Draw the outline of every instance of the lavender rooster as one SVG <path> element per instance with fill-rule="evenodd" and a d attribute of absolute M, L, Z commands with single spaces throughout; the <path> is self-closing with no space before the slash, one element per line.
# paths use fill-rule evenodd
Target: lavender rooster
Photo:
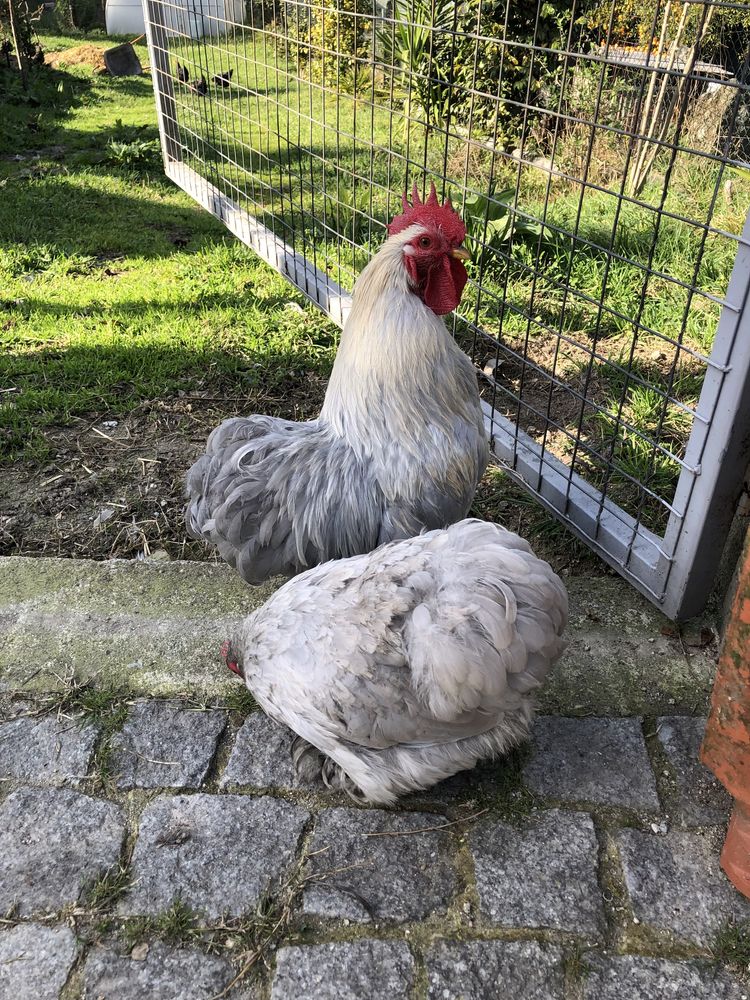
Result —
<path fill-rule="evenodd" d="M 566 644 L 561 637 L 567 621 L 568 599 L 563 584 L 547 563 L 535 557 L 526 541 L 496 524 L 467 519 L 449 527 L 385 545 L 373 552 L 318 566 L 288 582 L 242 625 L 222 649 L 226 664 L 241 676 L 266 714 L 295 731 L 294 758 L 298 771 L 308 779 L 320 774 L 326 783 L 372 803 L 389 804 L 408 791 L 423 789 L 485 758 L 503 753 L 527 736 L 534 711 L 533 695 Z"/>
<path fill-rule="evenodd" d="M 389 540 L 412 537 L 424 529 L 441 528 L 465 517 L 489 456 L 474 369 L 439 318 L 457 307 L 466 282 L 465 226 L 449 202 L 440 206 L 434 187 L 423 204 L 415 187 L 411 205 L 403 198 L 403 213 L 391 221 L 388 239 L 359 277 L 319 419 L 299 423 L 264 415 L 227 419 L 209 436 L 206 452 L 188 472 L 186 521 L 189 532 L 216 545 L 221 555 L 248 583 L 258 584 L 275 574 L 293 574 L 324 561 L 367 552 Z"/>

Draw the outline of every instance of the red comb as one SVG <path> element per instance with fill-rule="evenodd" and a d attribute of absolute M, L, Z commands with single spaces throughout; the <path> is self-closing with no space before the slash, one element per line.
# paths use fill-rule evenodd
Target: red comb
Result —
<path fill-rule="evenodd" d="M 227 657 L 228 657 L 230 648 L 230 644 L 229 640 L 225 640 L 222 644 L 220 648 L 220 654 L 222 658 L 226 661 Z"/>
<path fill-rule="evenodd" d="M 430 225 L 441 230 L 448 241 L 457 245 L 463 242 L 466 235 L 465 225 L 453 207 L 449 197 L 442 206 L 438 201 L 435 185 L 432 183 L 429 195 L 424 203 L 420 199 L 416 182 L 414 182 L 412 193 L 412 205 L 408 202 L 406 193 L 402 194 L 403 213 L 394 217 L 388 228 L 389 235 L 394 235 L 415 224 Z"/>

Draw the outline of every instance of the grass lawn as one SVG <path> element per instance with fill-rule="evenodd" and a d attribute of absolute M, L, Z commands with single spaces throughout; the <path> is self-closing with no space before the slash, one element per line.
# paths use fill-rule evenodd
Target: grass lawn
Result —
<path fill-rule="evenodd" d="M 95 75 L 83 64 L 47 72 L 32 92 L 40 106 L 15 100 L 0 135 L 0 552 L 94 557 L 160 555 L 211 558 L 204 546 L 185 541 L 181 520 L 183 475 L 213 426 L 230 414 L 262 411 L 302 420 L 317 413 L 335 350 L 337 330 L 282 279 L 162 176 L 150 78 L 118 79 Z M 491 471 L 477 501 L 477 510 L 527 530 L 559 565 L 599 565 L 580 545 L 559 547 L 560 527 L 496 471 Z M 47 52 L 80 45 L 82 38 L 44 37 Z"/>

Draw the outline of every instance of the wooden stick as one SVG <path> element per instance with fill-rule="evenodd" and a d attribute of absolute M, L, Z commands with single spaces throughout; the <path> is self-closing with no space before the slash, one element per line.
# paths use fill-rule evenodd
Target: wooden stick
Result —
<path fill-rule="evenodd" d="M 664 49 L 668 27 L 669 16 L 671 11 L 671 0 L 668 0 L 664 12 L 658 46 L 656 52 L 656 68 L 660 64 Z M 640 116 L 641 132 L 644 125 L 649 119 L 657 75 L 655 71 L 651 75 L 645 103 Z M 642 149 L 647 139 L 643 137 L 637 141 L 638 150 L 635 165 L 631 172 L 631 179 L 636 177 Z"/>
<path fill-rule="evenodd" d="M 8 8 L 10 27 L 21 77 L 22 86 L 24 91 L 28 90 L 28 68 L 25 55 L 22 51 L 19 41 L 18 19 L 19 13 L 16 7 L 16 0 L 8 0 L 7 4 Z"/>
<path fill-rule="evenodd" d="M 647 154 L 647 143 L 653 136 L 660 112 L 665 102 L 665 95 L 669 80 L 669 74 L 673 68 L 679 44 L 681 40 L 687 18 L 691 5 L 687 2 L 683 4 L 683 9 L 676 33 L 669 50 L 669 60 L 660 85 L 658 97 L 652 110 L 648 131 L 639 152 L 639 157 L 632 175 L 631 193 L 636 196 L 644 185 L 647 175 L 643 172 L 643 167 Z"/>
<path fill-rule="evenodd" d="M 649 175 L 659 151 L 660 146 L 656 143 L 661 143 L 666 136 L 672 116 L 683 93 L 697 60 L 699 50 L 707 31 L 713 12 L 714 7 L 709 7 L 705 17 L 700 35 L 695 41 L 689 51 L 689 56 L 685 73 L 679 80 L 674 92 L 667 111 L 663 118 L 657 139 L 641 166 L 641 176 L 639 186 L 633 193 L 637 196 Z"/>

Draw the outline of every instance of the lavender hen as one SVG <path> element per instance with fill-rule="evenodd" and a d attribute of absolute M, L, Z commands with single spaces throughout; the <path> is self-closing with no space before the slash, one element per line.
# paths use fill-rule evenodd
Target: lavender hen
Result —
<path fill-rule="evenodd" d="M 288 582 L 242 625 L 223 650 L 228 667 L 240 675 L 267 714 L 296 732 L 295 763 L 307 779 L 318 772 L 327 783 L 371 803 L 391 804 L 403 793 L 428 787 L 488 757 L 503 753 L 527 736 L 534 711 L 534 693 L 563 649 L 568 607 L 566 589 L 547 563 L 535 557 L 526 541 L 496 524 L 466 519 L 452 526 L 382 546 L 374 552 L 316 567 Z"/>

